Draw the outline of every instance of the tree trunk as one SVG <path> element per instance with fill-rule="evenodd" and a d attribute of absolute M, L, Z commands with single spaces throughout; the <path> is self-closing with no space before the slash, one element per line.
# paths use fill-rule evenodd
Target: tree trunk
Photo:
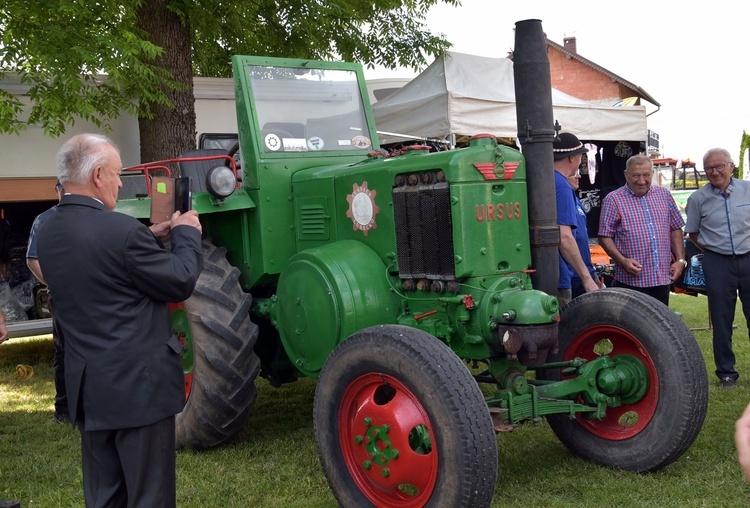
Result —
<path fill-rule="evenodd" d="M 146 162 L 171 158 L 186 150 L 196 148 L 196 122 L 193 83 L 191 44 L 191 29 L 189 19 L 181 20 L 178 15 L 167 9 L 172 0 L 146 0 L 136 9 L 136 21 L 139 28 L 147 32 L 149 41 L 164 49 L 163 54 L 154 62 L 159 66 L 171 72 L 175 81 L 185 86 L 185 89 L 165 89 L 166 96 L 172 101 L 174 107 L 157 104 L 151 104 L 154 119 L 139 117 L 140 149 L 141 162 Z"/>

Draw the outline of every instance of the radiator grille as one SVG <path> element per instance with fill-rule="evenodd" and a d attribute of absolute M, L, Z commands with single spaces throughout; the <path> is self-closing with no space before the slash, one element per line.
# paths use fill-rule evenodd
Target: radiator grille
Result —
<path fill-rule="evenodd" d="M 399 276 L 404 279 L 455 280 L 449 184 L 445 182 L 432 184 L 405 185 L 393 188 L 394 207 L 399 267 Z"/>

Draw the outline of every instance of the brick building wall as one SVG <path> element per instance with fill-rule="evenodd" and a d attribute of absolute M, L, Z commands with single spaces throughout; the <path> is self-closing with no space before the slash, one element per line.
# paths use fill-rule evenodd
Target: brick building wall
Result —
<path fill-rule="evenodd" d="M 567 56 L 555 48 L 548 46 L 548 56 L 550 63 L 551 84 L 555 88 L 580 99 L 608 104 L 612 104 L 621 99 L 633 94 L 627 89 L 608 76 L 587 65 Z"/>

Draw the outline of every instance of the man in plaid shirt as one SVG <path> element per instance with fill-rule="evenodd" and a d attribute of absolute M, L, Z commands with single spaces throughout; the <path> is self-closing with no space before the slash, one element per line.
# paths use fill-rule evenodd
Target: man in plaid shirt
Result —
<path fill-rule="evenodd" d="M 650 295 L 668 306 L 671 283 L 679 278 L 686 266 L 682 228 L 685 224 L 668 189 L 658 186 L 652 186 L 653 168 L 651 160 L 646 155 L 634 155 L 627 160 L 625 172 L 626 184 L 606 196 L 602 203 L 599 231 L 599 242 L 615 263 L 615 285 L 635 290 Z"/>

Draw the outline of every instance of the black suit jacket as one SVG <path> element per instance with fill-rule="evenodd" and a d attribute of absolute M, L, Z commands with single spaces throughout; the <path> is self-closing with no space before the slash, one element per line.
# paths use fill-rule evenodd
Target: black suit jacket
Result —
<path fill-rule="evenodd" d="M 38 258 L 55 303 L 55 316 L 65 338 L 65 375 L 71 420 L 87 431 L 137 427 L 154 423 L 181 411 L 184 404 L 184 391 L 179 342 L 171 330 L 169 303 L 185 300 L 191 295 L 203 264 L 200 233 L 195 227 L 183 226 L 173 228 L 170 254 L 146 226 L 130 216 L 108 210 L 98 200 L 78 195 L 64 195 L 58 207 L 58 212 L 40 228 L 38 240 Z"/>

